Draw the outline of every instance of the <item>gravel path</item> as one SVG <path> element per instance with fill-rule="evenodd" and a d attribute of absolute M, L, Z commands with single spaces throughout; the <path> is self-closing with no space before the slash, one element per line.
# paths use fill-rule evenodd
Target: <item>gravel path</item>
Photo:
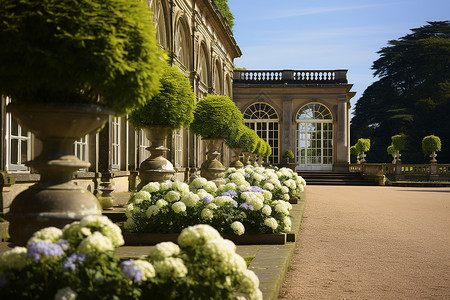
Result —
<path fill-rule="evenodd" d="M 373 187 L 335 186 L 308 186 L 305 213 L 294 256 L 280 295 L 280 299 L 450 299 L 450 188 Z"/>

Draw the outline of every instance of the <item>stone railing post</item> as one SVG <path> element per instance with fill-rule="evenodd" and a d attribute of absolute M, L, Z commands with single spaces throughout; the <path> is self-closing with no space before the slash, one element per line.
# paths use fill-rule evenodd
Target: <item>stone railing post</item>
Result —
<path fill-rule="evenodd" d="M 395 169 L 395 180 L 397 181 L 406 179 L 405 178 L 405 177 L 402 171 L 402 164 L 396 164 L 394 165 Z"/>
<path fill-rule="evenodd" d="M 282 73 L 282 80 L 293 80 L 294 78 L 294 71 L 290 70 L 283 70 Z"/>
<path fill-rule="evenodd" d="M 435 162 L 431 162 L 430 167 L 430 176 L 429 180 L 433 181 L 437 181 L 439 179 L 438 168 L 438 164 Z"/>

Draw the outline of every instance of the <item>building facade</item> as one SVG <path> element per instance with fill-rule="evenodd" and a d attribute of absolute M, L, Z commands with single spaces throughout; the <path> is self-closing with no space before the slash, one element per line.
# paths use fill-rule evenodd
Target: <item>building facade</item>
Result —
<path fill-rule="evenodd" d="M 325 70 L 321 71 L 301 70 L 259 71 L 251 70 L 236 70 L 234 74 L 233 89 L 233 98 L 236 104 L 243 114 L 246 125 L 255 130 L 259 136 L 268 142 L 272 148 L 271 164 L 280 164 L 284 151 L 291 150 L 294 154 L 297 171 L 348 171 L 350 140 L 349 128 L 350 100 L 356 93 L 350 91 L 352 85 L 347 82 L 347 70 Z"/>
<path fill-rule="evenodd" d="M 233 60 L 242 54 L 234 38 L 230 27 L 214 2 L 210 0 L 146 0 L 147 5 L 153 12 L 157 40 L 170 58 L 170 63 L 176 66 L 189 80 L 198 99 L 210 94 L 216 94 L 232 96 Z M 140 163 L 149 156 L 148 147 L 149 143 L 142 131 L 136 131 L 126 117 L 111 117 L 103 129 L 97 134 L 88 135 L 73 144 L 73 155 L 92 164 L 89 168 L 79 171 L 74 175 L 76 183 L 93 192 L 99 191 L 104 187 L 113 188 L 116 195 L 136 188 L 137 173 Z M 7 211 L 12 199 L 19 193 L 38 181 L 40 176 L 23 164 L 39 155 L 42 145 L 33 135 L 22 128 L 6 111 L 6 107 L 10 100 L 5 97 L 1 97 L 0 113 L 1 117 L 1 171 L 0 175 L 1 203 L 2 212 Z M 183 128 L 173 131 L 166 144 L 171 150 L 168 155 L 176 170 L 177 179 L 184 180 L 190 169 L 200 166 L 204 159 L 205 146 L 202 140 Z M 226 163 L 229 159 L 228 152 L 223 149 L 225 154 L 221 159 Z"/>

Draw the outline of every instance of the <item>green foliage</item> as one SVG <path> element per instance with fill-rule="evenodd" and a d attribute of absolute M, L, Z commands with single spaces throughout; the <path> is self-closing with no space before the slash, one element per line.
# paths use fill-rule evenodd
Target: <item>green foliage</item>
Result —
<path fill-rule="evenodd" d="M 395 145 L 391 145 L 387 147 L 387 153 L 390 155 L 392 155 L 396 153 L 397 151 L 394 146 Z"/>
<path fill-rule="evenodd" d="M 417 163 L 426 161 L 420 150 L 422 137 L 432 132 L 439 136 L 443 142 L 450 141 L 450 132 L 448 128 L 448 115 L 450 115 L 450 71 L 448 67 L 450 59 L 450 20 L 440 22 L 430 22 L 424 26 L 412 29 L 410 33 L 396 40 L 389 41 L 387 46 L 379 50 L 380 57 L 373 64 L 374 74 L 380 78 L 365 90 L 363 96 L 356 102 L 354 116 L 351 122 L 351 139 L 354 143 L 358 137 L 363 136 L 370 138 L 373 143 L 373 148 L 368 155 L 371 161 L 381 162 L 386 161 L 387 157 L 385 145 L 391 144 L 391 136 L 403 131 L 408 137 L 408 142 L 402 152 L 405 159 Z M 440 160 L 450 162 L 450 151 L 441 153 Z"/>
<path fill-rule="evenodd" d="M 360 138 L 356 144 L 356 149 L 358 153 L 361 153 L 366 152 L 370 150 L 370 139 L 368 139 Z"/>
<path fill-rule="evenodd" d="M 230 28 L 233 28 L 234 24 L 234 16 L 231 12 L 228 5 L 228 0 L 215 0 L 215 2 L 217 5 L 219 9 L 222 14 L 226 19 L 227 20 L 229 25 L 230 25 Z"/>
<path fill-rule="evenodd" d="M 246 126 L 245 125 L 246 128 L 243 133 L 242 136 L 239 141 L 240 147 L 238 148 L 242 148 L 244 152 L 248 152 L 253 153 L 255 150 L 257 141 L 259 137 L 258 136 L 254 131 Z"/>
<path fill-rule="evenodd" d="M 269 145 L 266 141 L 266 150 L 264 154 L 264 156 L 271 156 L 272 154 L 272 149 L 270 145 L 270 143 Z"/>
<path fill-rule="evenodd" d="M 163 64 L 163 53 L 155 38 L 155 30 L 151 17 L 151 13 L 142 0 L 100 0 L 68 1 L 0 0 L 0 93 L 10 97 L 14 103 L 80 103 L 99 104 L 113 109 L 116 114 L 122 115 L 128 113 L 136 107 L 143 104 L 157 92 Z"/>
<path fill-rule="evenodd" d="M 434 152 L 442 151 L 441 150 L 441 141 L 439 137 L 434 135 L 430 135 L 425 137 L 424 137 L 422 141 L 422 147 L 423 153 L 424 153 L 428 155 Z"/>
<path fill-rule="evenodd" d="M 241 123 L 238 127 L 236 127 L 230 131 L 229 135 L 225 138 L 225 144 L 231 149 L 236 148 L 240 148 L 240 139 L 244 132 L 248 127 Z"/>
<path fill-rule="evenodd" d="M 283 158 L 293 159 L 294 157 L 294 153 L 290 150 L 286 150 L 283 155 Z"/>
<path fill-rule="evenodd" d="M 173 128 L 179 128 L 182 126 L 188 127 L 193 119 L 193 110 L 196 97 L 192 90 L 189 80 L 179 71 L 177 67 L 166 66 L 160 81 L 161 85 L 160 91 L 147 102 L 144 106 L 137 109 L 132 112 L 129 119 L 136 128 L 141 128 L 146 126 L 155 125 L 169 126 Z"/>
<path fill-rule="evenodd" d="M 398 134 L 394 136 L 392 136 L 392 145 L 395 149 L 397 151 L 402 151 L 405 149 L 406 145 L 406 135 L 404 134 Z"/>
<path fill-rule="evenodd" d="M 231 99 L 227 96 L 209 95 L 199 101 L 194 111 L 194 119 L 191 125 L 192 132 L 206 138 L 221 138 L 226 139 L 228 135 L 241 125 L 243 121 L 243 117 L 242 114 Z"/>
<path fill-rule="evenodd" d="M 356 157 L 357 156 L 360 154 L 358 153 L 356 145 L 354 145 L 350 147 L 350 154 Z"/>
<path fill-rule="evenodd" d="M 264 143 L 266 142 L 260 138 L 258 138 L 256 144 L 255 150 L 253 152 L 254 154 L 261 155 L 265 152 L 265 147 Z"/>

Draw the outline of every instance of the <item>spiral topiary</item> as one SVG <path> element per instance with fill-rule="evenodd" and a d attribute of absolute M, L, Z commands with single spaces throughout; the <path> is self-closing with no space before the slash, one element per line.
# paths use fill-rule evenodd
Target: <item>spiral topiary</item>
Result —
<path fill-rule="evenodd" d="M 179 71 L 177 67 L 172 67 L 167 65 L 161 78 L 161 87 L 159 92 L 154 96 L 143 106 L 133 111 L 129 118 L 132 124 L 137 128 L 155 125 L 162 126 L 168 126 L 174 128 L 179 128 L 182 126 L 188 127 L 193 119 L 193 111 L 196 98 L 192 90 L 189 80 Z"/>
<path fill-rule="evenodd" d="M 142 105 L 158 91 L 160 74 L 164 65 L 163 54 L 155 37 L 155 30 L 150 11 L 143 1 L 131 0 L 40 1 L 30 0 L 2 0 L 0 7 L 0 94 L 11 97 L 12 103 L 24 104 L 71 103 L 96 104 L 112 108 L 116 114 L 121 115 L 131 112 L 135 107 Z"/>
<path fill-rule="evenodd" d="M 226 139 L 228 135 L 241 125 L 243 121 L 243 117 L 242 114 L 231 99 L 227 96 L 213 95 L 209 95 L 198 102 L 194 111 L 194 119 L 190 127 L 192 132 L 201 136 L 204 138 L 217 139 Z"/>

